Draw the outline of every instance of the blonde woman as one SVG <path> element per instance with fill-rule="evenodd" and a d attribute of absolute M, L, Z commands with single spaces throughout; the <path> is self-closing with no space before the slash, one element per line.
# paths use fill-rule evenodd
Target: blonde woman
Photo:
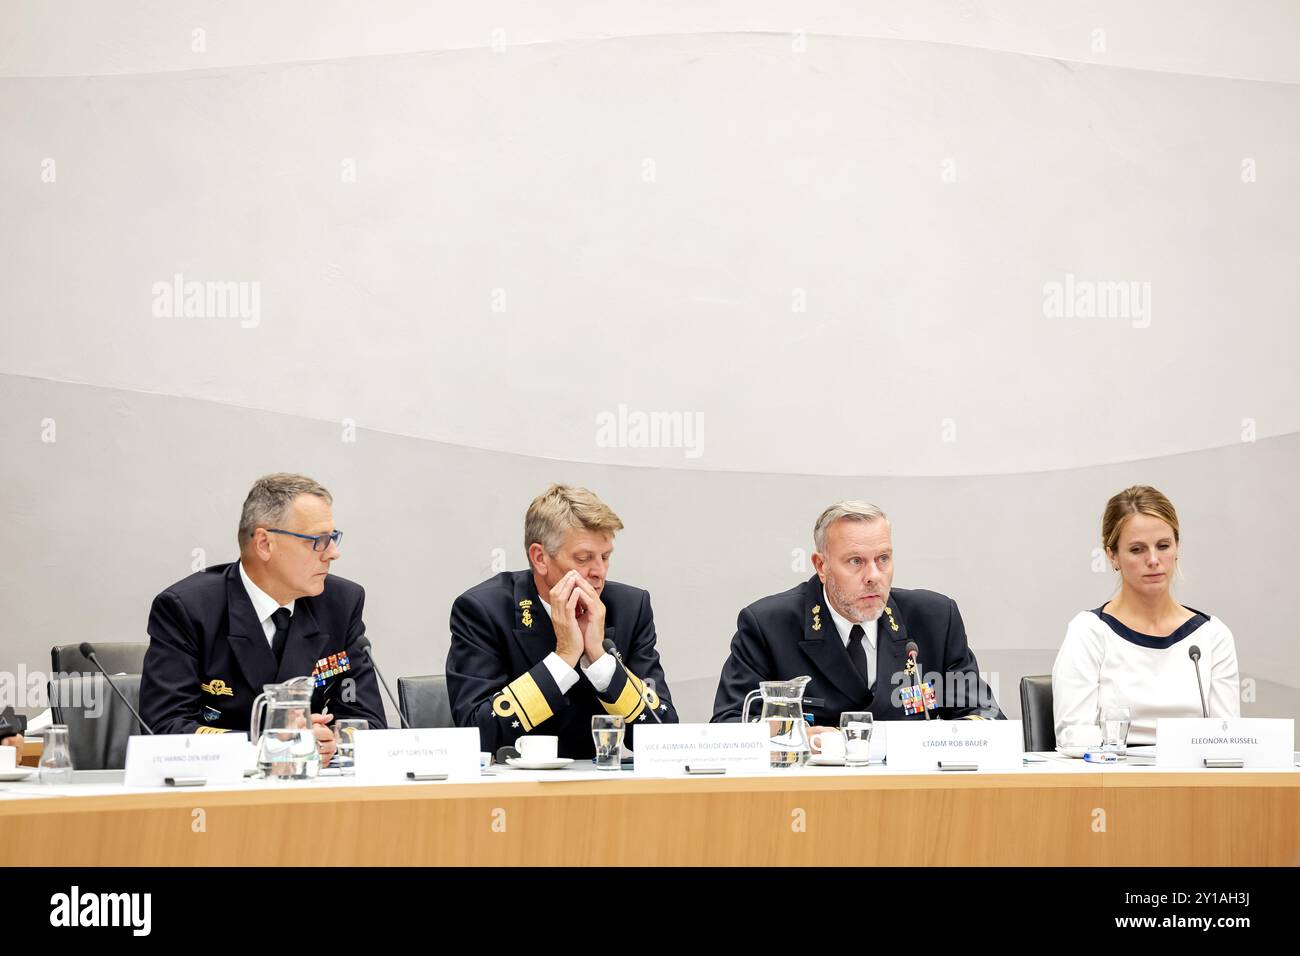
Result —
<path fill-rule="evenodd" d="M 1125 706 L 1131 714 L 1129 745 L 1154 744 L 1156 720 L 1161 717 L 1201 717 L 1202 705 L 1197 678 L 1198 666 L 1210 717 L 1240 716 L 1238 666 L 1232 632 L 1219 618 L 1182 605 L 1173 597 L 1172 584 L 1178 568 L 1180 534 L 1177 513 L 1168 498 L 1153 487 L 1138 485 L 1126 489 L 1109 499 L 1102 519 L 1102 541 L 1107 557 L 1120 579 L 1118 594 L 1099 608 L 1079 613 L 1070 623 L 1053 669 L 1054 720 L 1058 750 L 1077 750 L 1100 744 L 1098 713 L 1102 706 Z M 1193 646 L 1200 650 L 1199 665 L 1189 658 Z"/>

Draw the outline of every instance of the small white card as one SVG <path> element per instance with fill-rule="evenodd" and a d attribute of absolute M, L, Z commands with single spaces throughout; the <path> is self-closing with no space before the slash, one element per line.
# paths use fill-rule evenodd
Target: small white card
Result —
<path fill-rule="evenodd" d="M 1156 723 L 1156 767 L 1166 768 L 1205 769 L 1204 760 L 1242 760 L 1245 768 L 1291 768 L 1294 758 L 1294 720 L 1259 718 L 1159 718 Z"/>
<path fill-rule="evenodd" d="M 124 785 L 128 787 L 145 787 L 166 786 L 165 777 L 203 777 L 208 784 L 229 784 L 241 782 L 250 759 L 248 737 L 243 733 L 185 734 L 131 736 L 128 740 L 125 767 Z"/>
<path fill-rule="evenodd" d="M 660 775 L 678 775 L 684 773 L 686 766 L 724 768 L 729 773 L 763 773 L 770 770 L 770 733 L 767 722 L 743 723 L 709 723 L 649 724 L 636 727 L 634 743 L 634 773 Z"/>
<path fill-rule="evenodd" d="M 887 738 L 887 765 L 892 770 L 937 770 L 939 763 L 975 763 L 979 770 L 994 769 L 1020 769 L 1023 765 L 1022 722 L 1006 720 L 964 720 L 942 721 L 907 720 L 890 722 Z"/>
<path fill-rule="evenodd" d="M 480 736 L 477 728 L 414 728 L 356 731 L 355 736 L 355 778 L 357 783 L 370 784 L 406 781 L 408 772 L 420 774 L 447 774 L 449 780 L 464 779 L 478 779 L 480 775 Z"/>

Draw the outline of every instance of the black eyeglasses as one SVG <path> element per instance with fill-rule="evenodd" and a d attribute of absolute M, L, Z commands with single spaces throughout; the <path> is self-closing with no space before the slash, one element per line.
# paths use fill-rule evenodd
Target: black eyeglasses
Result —
<path fill-rule="evenodd" d="M 342 536 L 342 531 L 335 531 L 315 536 L 279 529 L 266 529 L 268 533 L 288 535 L 307 540 L 312 542 L 313 552 L 324 552 L 332 543 L 338 546 Z"/>

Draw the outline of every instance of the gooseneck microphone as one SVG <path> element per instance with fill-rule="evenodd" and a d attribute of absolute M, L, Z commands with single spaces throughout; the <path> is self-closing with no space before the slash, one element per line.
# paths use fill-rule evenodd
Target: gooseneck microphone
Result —
<path fill-rule="evenodd" d="M 918 659 L 919 649 L 915 641 L 909 640 L 905 647 L 907 659 L 906 669 L 911 678 L 911 685 L 918 688 L 920 695 L 920 700 L 926 721 L 931 719 L 927 702 L 924 685 L 920 683 L 919 674 L 919 663 Z"/>
<path fill-rule="evenodd" d="M 79 645 L 80 653 L 89 660 L 107 680 L 110 687 L 145 731 L 150 735 L 154 735 L 154 731 L 143 719 L 99 661 L 93 645 L 88 642 L 84 642 Z"/>
<path fill-rule="evenodd" d="M 602 648 L 616 660 L 634 686 L 637 686 L 634 677 L 623 661 L 620 653 L 617 649 L 612 639 L 606 637 L 602 643 Z M 646 708 L 656 722 L 662 724 L 662 720 L 658 715 L 656 709 L 651 706 L 645 686 L 642 682 L 640 696 Z"/>
<path fill-rule="evenodd" d="M 1203 717 L 1208 718 L 1209 717 L 1199 666 L 1199 661 L 1201 657 L 1201 653 L 1200 648 L 1196 645 L 1191 645 L 1188 650 L 1188 654 L 1195 667 L 1198 687 L 1198 693 L 1202 707 Z"/>
<path fill-rule="evenodd" d="M 409 729 L 409 723 L 399 701 L 395 698 L 385 680 L 372 654 L 372 646 L 368 637 L 363 634 L 352 645 L 359 651 L 365 654 L 376 674 L 382 687 L 397 710 L 402 728 Z"/>

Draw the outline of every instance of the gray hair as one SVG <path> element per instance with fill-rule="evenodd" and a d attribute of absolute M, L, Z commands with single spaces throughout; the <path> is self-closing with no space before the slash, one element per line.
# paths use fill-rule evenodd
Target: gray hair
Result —
<path fill-rule="evenodd" d="M 594 493 L 587 489 L 554 483 L 530 504 L 525 517 L 525 551 L 534 543 L 542 544 L 547 554 L 554 557 L 561 545 L 568 530 L 576 528 L 613 535 L 624 526 L 618 515 Z"/>
<path fill-rule="evenodd" d="M 845 519 L 857 521 L 889 520 L 884 512 L 877 506 L 862 501 L 850 500 L 836 503 L 827 508 L 818 519 L 814 528 L 814 541 L 817 552 L 825 553 L 826 534 L 829 527 L 838 520 Z"/>
<path fill-rule="evenodd" d="M 251 488 L 243 504 L 238 533 L 238 540 L 241 550 L 251 540 L 256 529 L 275 527 L 282 523 L 296 498 L 303 494 L 315 495 L 332 505 L 332 496 L 329 491 L 313 479 L 303 475 L 287 473 L 276 473 L 260 477 Z"/>

